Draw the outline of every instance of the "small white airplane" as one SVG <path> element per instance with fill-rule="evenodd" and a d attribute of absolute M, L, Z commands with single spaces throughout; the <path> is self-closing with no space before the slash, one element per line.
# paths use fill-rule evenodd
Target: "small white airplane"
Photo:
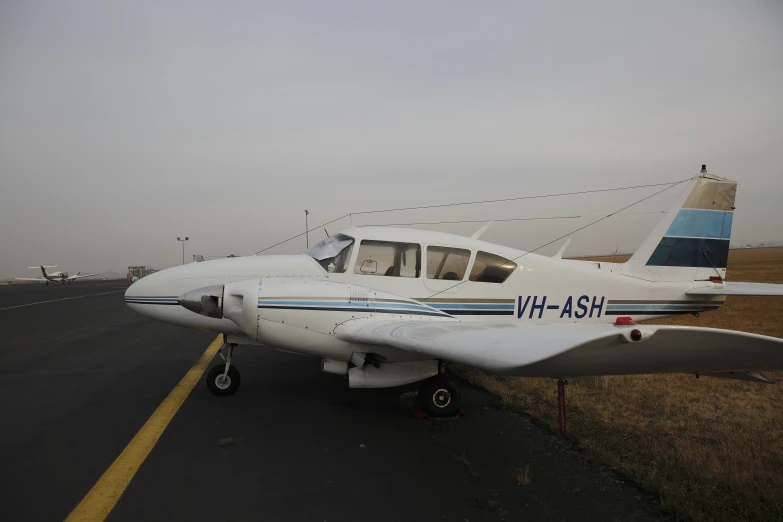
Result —
<path fill-rule="evenodd" d="M 14 278 L 17 280 L 41 282 L 48 286 L 50 282 L 60 282 L 62 285 L 69 284 L 78 279 L 99 275 L 96 273 L 81 275 L 79 271 L 76 275 L 69 276 L 68 272 L 47 272 L 47 268 L 56 268 L 57 265 L 48 266 L 42 265 L 37 267 L 35 266 L 27 268 L 40 269 L 43 275 L 42 277 L 34 278 Z"/>
<path fill-rule="evenodd" d="M 240 385 L 240 375 L 232 359 L 235 345 L 259 345 L 319 357 L 325 372 L 347 376 L 349 387 L 388 387 L 423 381 L 418 394 L 420 407 L 431 416 L 451 416 L 460 410 L 460 390 L 446 371 L 447 363 L 458 362 L 503 375 L 567 378 L 597 375 L 683 373 L 770 382 L 760 371 L 783 370 L 783 339 L 721 329 L 640 324 L 635 321 L 718 309 L 728 295 L 783 295 L 783 285 L 725 281 L 737 182 L 711 175 L 705 168 L 687 183 L 675 204 L 625 264 L 561 259 L 562 253 L 547 257 L 478 240 L 485 227 L 470 238 L 432 231 L 384 227 L 356 227 L 326 238 L 303 254 L 251 256 L 194 263 L 157 272 L 131 285 L 124 296 L 129 307 L 145 315 L 172 324 L 224 334 L 223 362 L 207 373 L 207 386 L 214 395 L 232 395 Z"/>

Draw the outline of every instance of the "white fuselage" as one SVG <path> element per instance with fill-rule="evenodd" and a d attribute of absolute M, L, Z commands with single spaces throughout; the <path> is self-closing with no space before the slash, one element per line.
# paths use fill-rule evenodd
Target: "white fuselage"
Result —
<path fill-rule="evenodd" d="M 150 317 L 182 326 L 243 337 L 245 342 L 254 342 L 327 359 L 348 361 L 357 348 L 331 335 L 337 324 L 354 318 L 385 314 L 417 313 L 425 319 L 455 318 L 464 321 L 483 321 L 497 323 L 614 323 L 620 316 L 638 320 L 718 309 L 724 297 L 695 297 L 684 294 L 688 290 L 704 283 L 691 281 L 673 282 L 650 281 L 623 274 L 622 264 L 566 260 L 546 257 L 465 237 L 422 230 L 366 227 L 344 231 L 354 242 L 342 273 L 329 272 L 308 254 L 237 257 L 190 264 L 157 272 L 134 283 L 126 293 L 126 301 L 131 308 Z M 258 330 L 249 327 L 241 328 L 233 319 L 204 317 L 178 305 L 177 297 L 199 288 L 252 280 L 258 291 Z M 360 245 L 378 240 L 419 245 L 418 276 L 403 277 L 382 275 L 375 260 L 360 259 Z M 458 249 L 470 252 L 467 267 L 461 279 L 430 279 L 427 271 L 435 264 L 427 259 L 429 247 Z M 514 261 L 516 266 L 503 282 L 470 281 L 471 269 L 480 251 Z M 388 360 L 409 360 L 417 357 L 409 352 L 374 347 L 372 351 L 383 355 Z M 396 298 L 418 302 L 406 304 Z"/>

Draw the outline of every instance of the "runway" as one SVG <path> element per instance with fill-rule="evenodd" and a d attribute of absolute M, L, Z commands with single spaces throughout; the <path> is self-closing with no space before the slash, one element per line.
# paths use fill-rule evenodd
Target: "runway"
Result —
<path fill-rule="evenodd" d="M 350 390 L 340 377 L 321 373 L 318 360 L 256 347 L 238 347 L 233 358 L 242 375 L 242 386 L 235 396 L 219 398 L 210 395 L 201 377 L 142 464 L 106 519 L 112 521 L 165 520 L 363 521 L 372 520 L 659 520 L 654 501 L 610 473 L 587 463 L 571 446 L 537 428 L 527 419 L 496 408 L 493 398 L 481 390 L 465 389 L 465 417 L 446 421 L 416 420 L 403 389 Z M 0 412 L 4 421 L 0 436 L 0 503 L 3 520 L 64 520 L 95 485 L 170 393 L 203 355 L 216 336 L 155 322 L 130 311 L 123 302 L 124 282 L 78 282 L 70 286 L 12 285 L 0 287 L 0 329 L 4 336 L 0 356 Z M 530 484 L 518 486 L 515 469 L 529 469 Z"/>

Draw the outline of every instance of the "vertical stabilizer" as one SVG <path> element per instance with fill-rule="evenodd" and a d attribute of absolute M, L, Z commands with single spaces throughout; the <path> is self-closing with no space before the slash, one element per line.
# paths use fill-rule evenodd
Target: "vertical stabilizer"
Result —
<path fill-rule="evenodd" d="M 622 268 L 622 274 L 652 281 L 674 281 L 707 280 L 711 277 L 725 278 L 736 193 L 737 182 L 710 174 L 704 165 L 700 174 L 688 182 L 673 206 Z"/>

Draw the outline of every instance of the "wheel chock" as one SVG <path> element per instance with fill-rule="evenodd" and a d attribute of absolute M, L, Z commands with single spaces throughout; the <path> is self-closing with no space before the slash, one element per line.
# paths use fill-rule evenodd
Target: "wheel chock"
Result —
<path fill-rule="evenodd" d="M 419 420 L 428 419 L 430 418 L 427 414 L 420 409 L 416 409 L 414 412 L 414 416 Z"/>

